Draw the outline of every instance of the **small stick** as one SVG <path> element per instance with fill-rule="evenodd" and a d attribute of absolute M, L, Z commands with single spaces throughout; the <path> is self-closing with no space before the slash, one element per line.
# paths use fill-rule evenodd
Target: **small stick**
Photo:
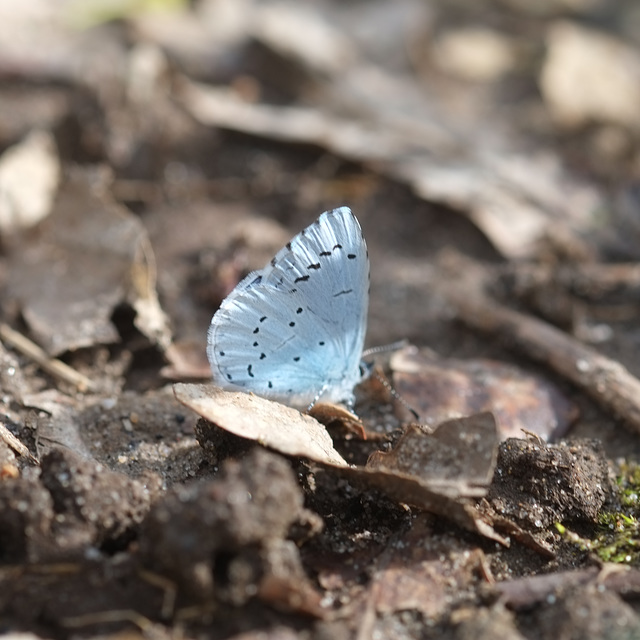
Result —
<path fill-rule="evenodd" d="M 533 290 L 542 290 L 546 287 L 562 287 L 566 292 L 598 304 L 604 296 L 623 296 L 637 300 L 640 295 L 640 265 L 635 263 L 611 264 L 584 263 L 569 266 L 561 265 L 546 266 L 525 264 L 508 265 L 495 269 L 497 277 L 507 280 L 513 280 L 515 289 Z"/>
<path fill-rule="evenodd" d="M 451 273 L 445 273 L 442 293 L 456 309 L 461 320 L 468 325 L 500 336 L 505 342 L 510 343 L 533 359 L 541 361 L 591 395 L 599 404 L 627 422 L 636 432 L 640 432 L 640 381 L 618 362 L 601 354 L 547 323 L 510 309 L 487 296 L 484 290 L 486 277 L 481 265 L 460 256 L 449 256 L 445 266 Z"/>
<path fill-rule="evenodd" d="M 163 620 L 170 620 L 175 610 L 175 606 L 177 591 L 176 586 L 174 582 L 165 577 L 150 571 L 140 569 L 137 574 L 144 580 L 150 584 L 163 590 L 164 594 L 161 610 L 161 615 Z"/>
<path fill-rule="evenodd" d="M 10 448 L 20 455 L 27 458 L 32 462 L 37 464 L 38 460 L 33 456 L 29 450 L 15 435 L 10 432 L 4 424 L 0 421 L 0 439 L 4 441 Z"/>
<path fill-rule="evenodd" d="M 50 358 L 42 348 L 20 333 L 11 328 L 4 323 L 0 323 L 0 338 L 12 346 L 21 353 L 32 359 L 44 370 L 50 374 L 74 385 L 82 392 L 93 389 L 93 384 L 91 380 L 61 361 L 55 358 Z"/>
<path fill-rule="evenodd" d="M 150 620 L 136 611 L 128 609 L 126 610 L 116 610 L 104 611 L 63 618 L 60 621 L 63 627 L 77 628 L 107 623 L 129 622 L 135 625 L 142 631 L 147 631 L 154 626 Z"/>

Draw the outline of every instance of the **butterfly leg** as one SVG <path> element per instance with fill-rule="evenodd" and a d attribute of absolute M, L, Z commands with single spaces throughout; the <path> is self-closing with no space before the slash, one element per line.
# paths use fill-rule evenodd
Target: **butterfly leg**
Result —
<path fill-rule="evenodd" d="M 313 407 L 318 401 L 323 394 L 324 394 L 328 387 L 328 383 L 325 383 L 318 393 L 315 396 L 311 402 L 308 406 L 306 410 L 307 413 L 309 413 Z"/>

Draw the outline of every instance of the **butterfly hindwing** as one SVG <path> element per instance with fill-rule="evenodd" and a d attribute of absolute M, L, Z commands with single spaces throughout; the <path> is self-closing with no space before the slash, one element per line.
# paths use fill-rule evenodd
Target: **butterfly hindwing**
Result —
<path fill-rule="evenodd" d="M 308 404 L 318 397 L 332 401 L 351 401 L 353 387 L 360 379 L 360 360 L 365 336 L 369 281 L 369 265 L 366 247 L 359 224 L 349 209 L 342 207 L 323 214 L 282 249 L 264 269 L 250 273 L 224 301 L 212 320 L 209 331 L 207 351 L 216 384 L 228 388 L 238 388 L 299 405 Z"/>

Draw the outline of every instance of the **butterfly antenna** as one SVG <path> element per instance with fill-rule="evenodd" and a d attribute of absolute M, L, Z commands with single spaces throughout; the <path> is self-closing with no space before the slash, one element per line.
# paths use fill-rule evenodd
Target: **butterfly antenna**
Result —
<path fill-rule="evenodd" d="M 419 415 L 406 401 L 389 382 L 386 378 L 382 376 L 374 370 L 372 370 L 377 380 L 379 380 L 392 397 L 398 402 L 418 420 L 421 419 Z M 409 341 L 407 339 L 403 339 L 396 342 L 367 349 L 363 352 L 363 358 L 382 353 L 385 353 L 399 350 L 409 345 Z"/>
<path fill-rule="evenodd" d="M 397 391 L 384 376 L 380 375 L 378 372 L 374 371 L 374 374 L 377 380 L 381 383 L 394 399 L 398 402 L 407 410 L 413 415 L 416 420 L 420 419 L 419 415 L 406 401 Z"/>
<path fill-rule="evenodd" d="M 370 348 L 363 351 L 362 357 L 364 358 L 381 353 L 385 353 L 399 350 L 409 345 L 409 341 L 407 339 L 403 339 L 387 345 L 383 345 L 375 347 Z"/>

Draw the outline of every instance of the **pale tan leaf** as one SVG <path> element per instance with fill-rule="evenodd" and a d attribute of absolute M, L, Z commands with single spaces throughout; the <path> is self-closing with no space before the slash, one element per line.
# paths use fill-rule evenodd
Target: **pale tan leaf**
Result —
<path fill-rule="evenodd" d="M 236 435 L 259 443 L 286 455 L 305 457 L 315 461 L 340 467 L 348 467 L 347 463 L 334 448 L 331 439 L 324 426 L 312 418 L 284 405 L 247 393 L 226 391 L 211 385 L 176 384 L 173 389 L 177 399 L 203 417 L 220 427 Z"/>

